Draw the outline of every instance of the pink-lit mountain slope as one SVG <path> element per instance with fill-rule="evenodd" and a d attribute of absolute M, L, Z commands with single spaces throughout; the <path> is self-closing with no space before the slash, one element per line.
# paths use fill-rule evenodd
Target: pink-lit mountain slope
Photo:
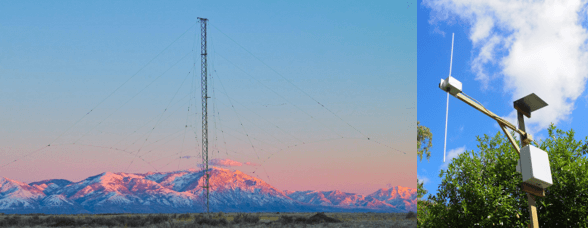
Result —
<path fill-rule="evenodd" d="M 17 208 L 29 209 L 34 208 L 39 206 L 39 200 L 45 198 L 46 196 L 42 191 L 36 188 L 24 183 L 6 178 L 0 177 L 0 210 L 10 208 Z"/>
<path fill-rule="evenodd" d="M 205 178 L 202 171 L 185 170 L 176 172 L 135 174 L 106 172 L 77 182 L 57 179 L 35 182 L 28 184 L 4 178 L 0 179 L 0 212 L 5 213 L 135 213 L 177 213 L 206 211 L 205 202 Z M 404 199 L 416 198 L 406 188 L 398 187 L 394 190 L 381 190 L 366 197 L 338 191 L 326 192 L 300 192 L 280 191 L 261 180 L 243 173 L 220 168 L 212 168 L 210 179 L 210 211 L 235 212 L 279 211 L 286 212 L 329 211 L 358 211 L 403 212 L 410 208 Z M 413 205 L 416 209 L 416 200 Z"/>
<path fill-rule="evenodd" d="M 345 208 L 364 208 L 385 210 L 391 210 L 396 209 L 400 211 L 416 211 L 416 207 L 417 203 L 416 198 L 416 189 L 409 188 L 398 186 L 388 189 L 381 189 L 367 196 L 364 196 L 352 193 L 344 193 L 337 190 L 333 191 L 299 191 L 295 192 L 289 191 L 285 191 L 288 196 L 296 201 L 316 205 L 329 206 L 333 206 Z"/>
<path fill-rule="evenodd" d="M 386 203 L 390 205 L 394 205 L 396 208 L 407 211 L 412 211 L 416 212 L 417 208 L 417 189 L 398 186 L 396 186 L 389 189 L 381 189 L 367 196 Z"/>

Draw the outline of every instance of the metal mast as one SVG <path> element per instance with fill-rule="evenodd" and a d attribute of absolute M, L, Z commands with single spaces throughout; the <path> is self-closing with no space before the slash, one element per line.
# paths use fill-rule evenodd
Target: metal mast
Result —
<path fill-rule="evenodd" d="M 208 163 L 208 130 L 207 107 L 207 99 L 209 98 L 207 95 L 207 37 L 206 33 L 207 23 L 208 19 L 204 18 L 198 18 L 201 23 L 201 83 L 202 105 L 202 161 L 205 169 L 206 185 L 202 187 L 206 189 L 206 201 L 207 213 L 209 213 L 209 176 L 210 178 Z"/>

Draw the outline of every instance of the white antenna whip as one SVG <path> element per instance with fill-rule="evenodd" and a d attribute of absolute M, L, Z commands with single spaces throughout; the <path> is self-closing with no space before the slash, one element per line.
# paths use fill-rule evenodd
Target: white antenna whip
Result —
<path fill-rule="evenodd" d="M 445 130 L 445 134 L 444 151 L 444 158 L 443 162 L 445 163 L 446 153 L 446 148 L 447 130 L 448 112 L 449 92 L 448 94 L 447 92 L 447 97 L 446 114 Z M 449 76 L 451 76 L 452 62 L 453 51 L 454 39 L 454 33 L 452 33 L 452 45 L 450 63 Z"/>
<path fill-rule="evenodd" d="M 452 33 L 452 45 L 451 54 L 450 63 L 450 67 L 449 76 L 451 76 L 452 64 L 453 47 L 454 45 L 454 33 Z"/>
<path fill-rule="evenodd" d="M 444 153 L 444 158 L 443 162 L 445 163 L 446 149 L 447 130 L 448 111 L 449 94 L 448 92 L 447 96 L 447 100 L 446 113 L 445 132 L 445 136 Z"/>

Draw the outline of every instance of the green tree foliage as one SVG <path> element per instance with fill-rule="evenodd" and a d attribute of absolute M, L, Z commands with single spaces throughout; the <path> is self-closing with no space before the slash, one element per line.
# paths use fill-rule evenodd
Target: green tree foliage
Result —
<path fill-rule="evenodd" d="M 430 129 L 424 126 L 421 126 L 419 121 L 417 121 L 417 153 L 419 161 L 421 161 L 424 153 L 428 162 L 430 155 L 430 149 L 432 146 L 432 134 L 430 131 Z M 427 192 L 424 188 L 422 183 L 417 179 L 417 224 L 420 218 L 424 216 L 423 213 L 425 213 L 426 208 L 425 206 L 428 202 L 421 200 L 423 196 L 427 194 Z"/>
<path fill-rule="evenodd" d="M 495 225 L 507 227 L 527 227 L 529 216 L 526 193 L 521 190 L 522 176 L 516 170 L 518 155 L 506 137 L 499 132 L 492 139 L 486 135 L 477 138 L 479 151 L 466 151 L 451 161 L 446 171 L 441 171 L 440 176 L 442 180 L 437 195 L 429 197 L 429 203 L 426 207 L 427 215 L 419 220 L 419 227 L 487 227 Z M 540 227 L 588 227 L 588 159 L 584 156 L 588 151 L 588 136 L 584 142 L 575 140 L 573 129 L 567 132 L 557 129 L 553 124 L 548 128 L 549 138 L 531 144 L 549 153 L 553 185 L 546 189 L 546 197 L 536 197 Z"/>
<path fill-rule="evenodd" d="M 429 128 L 420 125 L 420 121 L 417 121 L 417 154 L 419 158 L 421 161 L 424 153 L 426 156 L 427 162 L 431 156 L 430 152 L 430 148 L 432 147 L 432 133 L 431 133 Z"/>

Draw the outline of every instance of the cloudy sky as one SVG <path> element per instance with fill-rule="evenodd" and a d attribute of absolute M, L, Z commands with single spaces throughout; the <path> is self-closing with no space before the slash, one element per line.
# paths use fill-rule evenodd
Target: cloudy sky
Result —
<path fill-rule="evenodd" d="M 450 160 L 466 150 L 477 150 L 476 136 L 494 135 L 501 130 L 495 121 L 454 97 L 450 96 L 447 136 L 447 163 L 443 163 L 444 130 L 447 94 L 438 88 L 439 80 L 448 76 L 451 52 L 452 33 L 455 34 L 453 57 L 452 76 L 463 83 L 463 92 L 480 102 L 489 110 L 516 125 L 516 113 L 512 102 L 529 94 L 534 93 L 544 100 L 549 106 L 532 113 L 532 118 L 525 120 L 527 129 L 537 140 L 547 137 L 547 127 L 552 123 L 564 130 L 574 129 L 578 140 L 588 136 L 588 122 L 584 120 L 588 114 L 588 94 L 585 89 L 588 76 L 588 40 L 587 1 L 462 1 L 452 0 L 431 0 L 418 2 L 418 119 L 421 124 L 430 128 L 434 138 L 431 160 L 418 162 L 418 177 L 425 182 L 425 188 L 434 195 L 441 180 L 438 176 L 440 169 L 446 169 Z"/>
<path fill-rule="evenodd" d="M 104 172 L 130 172 L 167 171 L 195 168 L 201 163 L 200 30 L 197 17 L 209 18 L 209 139 L 211 163 L 239 170 L 262 179 L 282 190 L 337 190 L 367 194 L 388 186 L 416 187 L 415 141 L 416 127 L 416 3 L 388 1 L 365 3 L 361 1 L 297 2 L 188 1 L 96 2 L 62 1 L 41 2 L 4 2 L 0 4 L 0 136 L 0 176 L 27 182 L 53 178 L 62 178 L 74 181 Z"/>

